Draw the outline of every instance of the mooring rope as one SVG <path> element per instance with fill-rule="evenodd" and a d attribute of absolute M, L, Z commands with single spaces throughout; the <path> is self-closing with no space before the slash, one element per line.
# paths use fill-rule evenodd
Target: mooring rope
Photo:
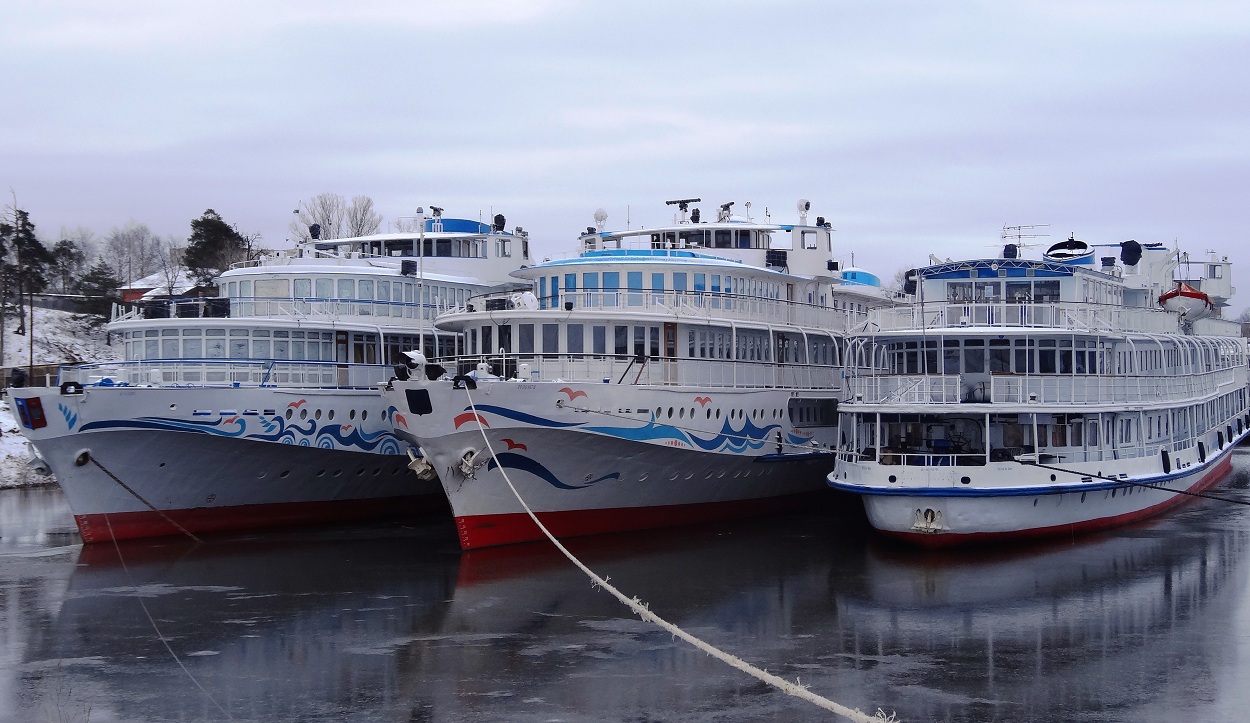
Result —
<path fill-rule="evenodd" d="M 201 540 L 147 500 L 135 490 L 125 483 L 100 463 L 89 452 L 83 451 L 76 461 L 77 466 L 81 466 L 88 461 L 93 464 L 120 486 L 178 530 L 197 543 L 203 542 Z M 110 522 L 109 526 L 110 536 L 113 534 Z"/>
<path fill-rule="evenodd" d="M 692 635 L 650 611 L 648 606 L 637 597 L 628 597 L 605 579 L 591 570 L 574 555 L 544 526 L 513 485 L 504 467 L 500 465 L 476 409 L 471 393 L 466 384 L 465 392 L 486 446 L 508 486 L 529 517 L 562 554 L 591 579 L 594 585 L 607 591 L 628 607 L 644 621 L 651 622 L 700 650 L 753 677 L 790 695 L 804 700 L 857 723 L 880 723 L 884 721 L 896 721 L 894 713 L 887 714 L 881 709 L 871 716 L 856 709 L 847 707 L 813 693 L 796 678 L 795 683 L 762 670 Z"/>
<path fill-rule="evenodd" d="M 120 547 L 112 529 L 108 514 L 104 513 L 104 518 L 109 530 L 110 536 L 116 552 L 128 580 L 136 590 L 134 595 L 158 638 L 174 660 L 191 681 L 218 710 L 229 720 L 234 720 L 230 713 L 205 689 L 191 672 L 184 664 L 169 644 L 167 638 L 163 635 L 140 594 L 122 554 Z"/>

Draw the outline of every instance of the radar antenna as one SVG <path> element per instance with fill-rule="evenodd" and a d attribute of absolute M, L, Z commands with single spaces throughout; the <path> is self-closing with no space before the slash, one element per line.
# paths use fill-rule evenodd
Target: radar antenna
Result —
<path fill-rule="evenodd" d="M 702 202 L 700 198 L 687 198 L 685 199 L 677 199 L 665 201 L 666 205 L 677 205 L 680 212 L 680 223 L 687 223 L 687 213 L 689 210 L 689 204 Z"/>

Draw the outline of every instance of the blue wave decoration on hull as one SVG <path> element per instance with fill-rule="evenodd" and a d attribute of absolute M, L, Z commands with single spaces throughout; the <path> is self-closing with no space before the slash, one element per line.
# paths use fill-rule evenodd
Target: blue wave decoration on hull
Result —
<path fill-rule="evenodd" d="M 581 426 L 582 422 L 560 422 L 504 407 L 493 405 L 476 404 L 476 409 L 479 413 L 486 412 L 527 424 L 535 426 L 553 428 L 564 428 Z M 473 407 L 464 407 L 465 412 L 472 411 Z"/>
<path fill-rule="evenodd" d="M 620 478 L 620 472 L 613 472 L 591 480 L 579 485 L 572 485 L 564 483 L 552 472 L 536 460 L 515 452 L 504 452 L 496 455 L 495 459 L 490 460 L 487 465 L 487 469 L 491 470 L 501 466 L 527 472 L 545 481 L 558 489 L 571 490 L 585 489 L 605 480 Z"/>
<path fill-rule="evenodd" d="M 343 425 L 327 424 L 319 429 L 316 420 L 307 420 L 305 427 L 295 422 L 288 423 L 281 415 L 269 417 L 257 416 L 238 416 L 199 421 L 154 417 L 142 417 L 133 419 L 105 420 L 86 423 L 80 428 L 81 432 L 106 430 L 137 429 L 198 433 L 221 437 L 322 448 L 370 452 L 388 455 L 399 455 L 402 449 L 400 441 L 389 429 L 371 433 L 354 426 L 346 433 Z"/>

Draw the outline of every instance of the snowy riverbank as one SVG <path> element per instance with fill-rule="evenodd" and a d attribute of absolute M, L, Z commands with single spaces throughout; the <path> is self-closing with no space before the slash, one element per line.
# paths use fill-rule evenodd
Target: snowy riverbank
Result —
<path fill-rule="evenodd" d="M 121 344 L 110 345 L 105 326 L 97 318 L 36 307 L 34 314 L 33 335 L 16 335 L 17 320 L 10 315 L 4 322 L 4 366 L 62 364 L 113 361 L 120 358 Z M 31 455 L 6 397 L 0 401 L 0 488 L 51 483 L 55 481 L 51 476 L 37 472 L 29 465 Z"/>

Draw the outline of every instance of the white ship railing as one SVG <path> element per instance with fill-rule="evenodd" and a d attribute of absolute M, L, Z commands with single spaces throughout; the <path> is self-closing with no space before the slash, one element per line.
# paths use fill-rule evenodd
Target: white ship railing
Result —
<path fill-rule="evenodd" d="M 271 360 L 147 360 L 139 361 L 84 364 L 60 369 L 59 383 L 74 382 L 87 386 L 258 386 L 314 388 L 372 388 L 394 376 L 394 367 L 387 365 L 361 364 L 343 364 L 332 362 L 306 362 Z"/>
<path fill-rule="evenodd" d="M 1151 333 L 1176 333 L 1179 327 L 1179 316 L 1160 309 L 1130 308 L 1116 305 L 1070 302 L 1044 303 L 930 303 L 921 305 L 880 308 L 869 311 L 866 326 L 856 330 L 868 332 L 931 329 L 961 327 L 1019 327 L 1056 328 L 1077 331 L 1127 331 Z"/>
<path fill-rule="evenodd" d="M 633 357 L 606 355 L 509 355 L 466 355 L 453 360 L 439 361 L 450 370 L 454 368 L 463 374 L 473 370 L 482 362 L 487 363 L 492 373 L 521 381 L 560 381 L 601 384 L 693 386 L 711 388 L 780 388 L 841 390 L 841 369 L 823 365 L 680 358 L 649 358 L 641 362 Z"/>
<path fill-rule="evenodd" d="M 886 375 L 859 377 L 848 380 L 851 399 L 864 403 L 928 405 L 970 402 L 1004 404 L 1085 404 L 1146 403 L 1197 399 L 1226 391 L 1238 383 L 1237 369 L 1225 369 L 1210 372 L 1161 376 L 1057 375 L 1020 375 L 992 374 L 987 388 L 984 375 Z"/>
<path fill-rule="evenodd" d="M 867 318 L 866 312 L 832 308 L 807 303 L 742 295 L 696 291 L 692 292 L 628 290 L 606 291 L 582 291 L 562 292 L 559 297 L 549 297 L 543 300 L 541 310 L 525 310 L 536 314 L 545 309 L 550 313 L 564 313 L 569 310 L 603 312 L 618 316 L 640 314 L 674 317 L 689 321 L 693 318 L 723 325 L 729 322 L 750 322 L 769 325 L 787 325 L 841 332 L 862 326 Z M 511 309 L 512 294 L 495 294 L 472 297 L 468 306 L 475 311 Z M 449 313 L 458 313 L 465 310 L 457 309 Z"/>
<path fill-rule="evenodd" d="M 194 318 L 273 318 L 296 319 L 320 318 L 329 319 L 354 318 L 372 321 L 379 319 L 419 319 L 421 304 L 413 302 L 401 302 L 365 299 L 262 297 L 221 297 L 213 299 L 193 298 L 147 301 L 139 306 L 114 304 L 110 322 L 175 318 L 185 319 Z M 454 304 L 433 301 L 424 305 L 426 320 L 431 321 L 440 314 L 454 308 Z M 221 301 L 215 306 L 212 301 Z"/>

